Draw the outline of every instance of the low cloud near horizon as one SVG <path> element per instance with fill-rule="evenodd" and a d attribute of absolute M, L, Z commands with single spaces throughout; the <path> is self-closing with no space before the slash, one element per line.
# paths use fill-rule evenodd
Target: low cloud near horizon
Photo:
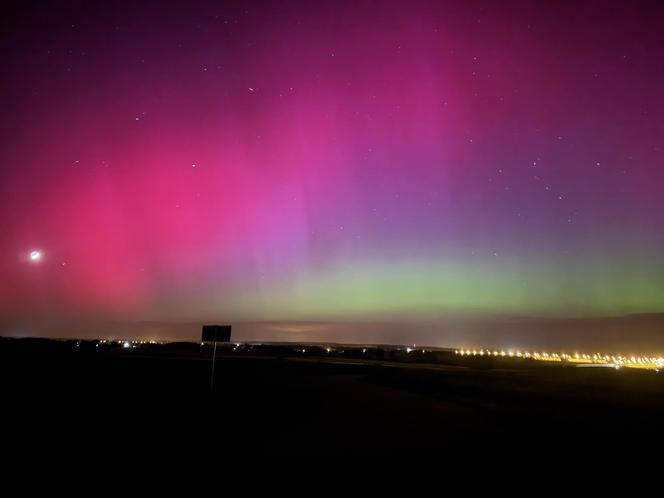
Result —
<path fill-rule="evenodd" d="M 588 318 L 461 317 L 443 317 L 431 321 L 395 322 L 364 321 L 360 322 L 325 321 L 291 321 L 233 322 L 233 340 L 244 342 L 301 342 L 379 344 L 402 344 L 405 334 L 410 338 L 409 344 L 437 347 L 473 347 L 592 351 L 634 353 L 664 353 L 664 314 L 642 314 L 616 317 Z M 198 341 L 202 323 L 186 322 L 147 322 L 127 323 L 108 321 L 80 321 L 76 325 L 36 320 L 30 323 L 3 324 L 0 329 L 2 335 L 11 337 L 96 338 L 122 339 L 126 338 L 174 341 Z"/>

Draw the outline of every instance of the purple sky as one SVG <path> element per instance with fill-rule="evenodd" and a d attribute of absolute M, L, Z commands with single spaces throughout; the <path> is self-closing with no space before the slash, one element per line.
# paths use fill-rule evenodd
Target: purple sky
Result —
<path fill-rule="evenodd" d="M 66 334 L 83 322 L 117 336 L 127 325 L 101 326 L 152 321 L 168 327 L 203 321 L 346 322 L 346 329 L 326 328 L 325 340 L 365 341 L 355 323 L 383 323 L 391 342 L 412 342 L 418 328 L 393 324 L 425 322 L 428 343 L 464 342 L 443 325 L 463 317 L 473 323 L 490 316 L 497 324 L 517 315 L 553 320 L 568 316 L 592 318 L 664 311 L 664 46 L 661 42 L 664 12 L 657 2 L 295 2 L 45 2 L 14 2 L 2 24 L 2 71 L 0 155 L 0 324 L 3 334 Z M 320 338 L 304 329 L 297 338 Z M 267 326 L 265 339 L 279 337 Z"/>

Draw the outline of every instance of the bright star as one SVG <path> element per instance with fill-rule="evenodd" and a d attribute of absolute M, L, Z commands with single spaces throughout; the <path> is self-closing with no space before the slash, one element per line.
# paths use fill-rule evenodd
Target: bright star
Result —
<path fill-rule="evenodd" d="M 30 252 L 29 257 L 31 262 L 37 262 L 41 260 L 42 256 L 42 255 L 41 251 L 37 250 L 34 250 Z"/>

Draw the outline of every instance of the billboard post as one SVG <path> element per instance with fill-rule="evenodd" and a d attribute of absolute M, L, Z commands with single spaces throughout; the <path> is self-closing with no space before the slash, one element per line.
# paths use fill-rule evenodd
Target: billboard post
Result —
<path fill-rule="evenodd" d="M 217 342 L 230 342 L 231 334 L 231 325 L 203 325 L 201 340 L 203 342 L 214 342 L 210 383 L 210 390 L 213 391 L 214 387 L 215 368 L 217 347 Z"/>

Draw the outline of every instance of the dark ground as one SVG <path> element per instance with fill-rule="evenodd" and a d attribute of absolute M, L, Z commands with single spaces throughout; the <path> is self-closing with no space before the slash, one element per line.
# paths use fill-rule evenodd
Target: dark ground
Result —
<path fill-rule="evenodd" d="M 660 425 L 664 412 L 664 372 L 552 366 L 526 361 L 499 359 L 488 361 L 462 359 L 444 351 L 410 354 L 401 351 L 339 347 L 329 354 L 323 348 L 307 346 L 304 354 L 296 345 L 220 347 L 214 395 L 210 395 L 210 348 L 194 344 L 146 345 L 131 349 L 88 342 L 0 339 L 0 380 L 3 399 L 2 412 L 5 440 L 40 446 L 58 444 L 94 450 L 118 446 L 135 450 L 222 448 L 227 453 L 315 453 L 346 454 L 401 453 L 405 451 L 438 451 L 469 444 L 502 443 L 540 448 L 565 448 L 571 451 L 620 442 L 662 440 Z"/>

